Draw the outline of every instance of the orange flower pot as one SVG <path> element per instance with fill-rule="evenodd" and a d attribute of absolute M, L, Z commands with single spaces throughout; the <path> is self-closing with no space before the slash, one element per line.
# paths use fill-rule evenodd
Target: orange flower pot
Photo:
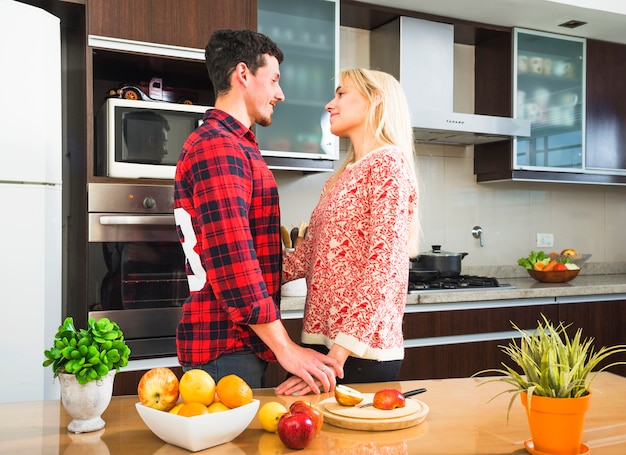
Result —
<path fill-rule="evenodd" d="M 534 447 L 537 452 L 554 455 L 580 455 L 585 415 L 589 407 L 591 394 L 578 398 L 557 398 L 537 396 L 533 395 L 531 401 L 530 410 L 527 405 L 527 393 L 523 391 L 520 395 L 522 403 L 526 411 Z"/>

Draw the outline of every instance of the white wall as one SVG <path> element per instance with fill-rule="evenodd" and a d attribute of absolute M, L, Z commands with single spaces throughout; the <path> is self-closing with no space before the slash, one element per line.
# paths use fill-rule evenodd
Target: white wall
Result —
<path fill-rule="evenodd" d="M 527 255 L 536 245 L 536 233 L 553 233 L 555 244 L 553 250 L 558 251 L 570 247 L 592 255 L 590 262 L 623 262 L 626 257 L 626 187 L 590 185 L 509 182 L 477 184 L 473 171 L 473 147 L 463 147 L 416 144 L 420 180 L 421 184 L 420 207 L 422 228 L 421 251 L 429 250 L 431 244 L 441 244 L 445 250 L 470 253 L 464 260 L 464 265 L 475 266 L 516 265 L 517 258 Z M 317 200 L 324 181 L 330 176 L 326 173 L 308 174 L 289 172 L 276 172 L 280 193 L 283 224 L 289 227 L 307 219 Z M 455 110 L 473 113 L 473 47 L 456 45 Z M 340 59 L 341 67 L 369 66 L 369 35 L 367 31 L 342 27 Z M 471 236 L 471 229 L 478 224 L 484 229 L 485 246 L 481 248 L 478 241 Z"/>

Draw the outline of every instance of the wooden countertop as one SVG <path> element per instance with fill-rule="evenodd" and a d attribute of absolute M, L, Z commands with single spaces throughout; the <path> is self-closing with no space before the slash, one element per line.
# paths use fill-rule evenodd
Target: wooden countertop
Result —
<path fill-rule="evenodd" d="M 479 454 L 526 454 L 522 441 L 530 437 L 523 409 L 519 401 L 514 404 L 508 424 L 506 418 L 508 395 L 487 402 L 506 386 L 498 382 L 476 387 L 484 379 L 472 378 L 412 381 L 385 384 L 405 391 L 425 386 L 429 391 L 416 397 L 430 406 L 430 413 L 422 424 L 407 429 L 382 432 L 366 432 L 337 428 L 326 423 L 309 448 L 296 452 L 304 454 L 390 454 L 399 455 L 426 454 L 430 455 Z M 98 432 L 74 435 L 67 432 L 66 427 L 70 419 L 58 400 L 48 401 L 0 404 L 0 453 L 23 454 L 95 455 L 190 454 L 185 450 L 162 442 L 143 424 L 134 407 L 137 396 L 114 397 L 103 416 L 107 426 Z M 594 395 L 586 420 L 583 441 L 590 446 L 593 455 L 626 453 L 626 412 L 623 405 L 626 400 L 626 378 L 609 373 L 601 373 L 593 384 Z M 277 435 L 265 432 L 255 418 L 247 429 L 232 442 L 196 453 L 222 455 L 256 455 L 295 453 L 282 445 Z M 254 390 L 256 397 L 262 401 L 283 400 L 288 404 L 298 397 L 276 397 L 271 389 Z M 354 386 L 364 392 L 372 392 L 382 387 L 383 383 Z M 313 401 L 326 399 L 329 395 L 307 396 Z"/>

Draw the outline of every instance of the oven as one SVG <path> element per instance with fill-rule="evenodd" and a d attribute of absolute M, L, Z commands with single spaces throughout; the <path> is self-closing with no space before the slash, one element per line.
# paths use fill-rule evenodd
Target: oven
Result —
<path fill-rule="evenodd" d="M 88 316 L 96 318 L 106 317 L 118 323 L 131 350 L 131 359 L 170 356 L 176 356 L 175 331 L 181 316 L 181 305 L 190 293 L 185 272 L 185 257 L 178 239 L 173 213 L 173 187 L 169 185 L 90 183 L 88 187 L 88 299 L 89 305 Z"/>

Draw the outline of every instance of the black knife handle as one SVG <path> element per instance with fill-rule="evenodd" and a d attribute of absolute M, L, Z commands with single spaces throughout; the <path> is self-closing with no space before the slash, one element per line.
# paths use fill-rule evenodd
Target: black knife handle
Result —
<path fill-rule="evenodd" d="M 403 396 L 406 398 L 419 394 L 426 392 L 428 390 L 425 388 L 421 388 L 419 389 L 413 390 L 403 393 Z"/>

